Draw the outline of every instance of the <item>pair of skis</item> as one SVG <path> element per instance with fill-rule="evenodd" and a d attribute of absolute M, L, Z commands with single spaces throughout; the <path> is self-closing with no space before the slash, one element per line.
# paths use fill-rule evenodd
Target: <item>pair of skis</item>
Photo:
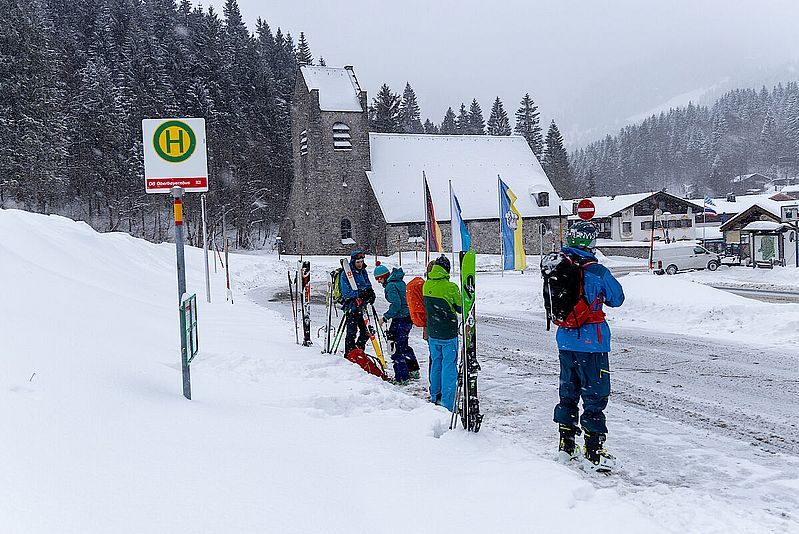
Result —
<path fill-rule="evenodd" d="M 291 271 L 288 272 L 288 278 L 289 290 L 295 326 L 295 339 L 297 344 L 299 344 L 299 320 L 301 316 L 303 331 L 303 346 L 312 346 L 311 335 L 310 302 L 310 261 L 298 260 L 298 268 L 294 273 L 293 281 Z"/>
<path fill-rule="evenodd" d="M 480 413 L 477 384 L 478 374 L 481 369 L 477 359 L 476 344 L 475 285 L 476 268 L 475 263 L 475 251 L 460 252 L 461 289 L 462 301 L 462 346 L 458 377 L 458 387 L 450 426 L 451 430 L 455 427 L 458 414 L 464 428 L 473 432 L 478 432 L 484 415 Z"/>

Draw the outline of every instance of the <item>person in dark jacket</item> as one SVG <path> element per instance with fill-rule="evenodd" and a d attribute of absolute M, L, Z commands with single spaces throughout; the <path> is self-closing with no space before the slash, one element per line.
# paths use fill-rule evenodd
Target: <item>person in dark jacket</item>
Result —
<path fill-rule="evenodd" d="M 583 267 L 583 293 L 591 308 L 591 314 L 586 323 L 576 328 L 559 327 L 556 336 L 560 359 L 559 401 L 554 411 L 554 421 L 559 424 L 560 440 L 558 453 L 566 459 L 578 459 L 578 449 L 575 442 L 575 436 L 580 433 L 580 425 L 585 435 L 584 457 L 593 469 L 608 471 L 614 467 L 615 459 L 603 448 L 608 430 L 604 413 L 610 393 L 609 353 L 611 334 L 602 309 L 603 304 L 613 307 L 621 306 L 624 300 L 623 288 L 606 267 L 600 265 L 592 251 L 595 246 L 597 231 L 593 224 L 581 221 L 570 228 L 567 235 L 567 245 L 561 252 Z M 583 404 L 583 415 L 579 417 L 578 403 L 581 397 Z"/>
<path fill-rule="evenodd" d="M 429 372 L 431 401 L 441 405 L 452 411 L 456 409 L 454 405 L 457 386 L 458 316 L 462 309 L 461 295 L 458 286 L 450 281 L 450 260 L 443 255 L 436 260 L 423 287 L 423 291 L 427 321 L 428 344 L 430 352 L 430 367 Z"/>
<path fill-rule="evenodd" d="M 395 375 L 395 381 L 401 383 L 407 382 L 410 378 L 419 379 L 419 366 L 414 352 L 407 342 L 413 325 L 406 299 L 406 285 L 404 281 L 404 271 L 400 268 L 395 268 L 390 271 L 383 265 L 378 265 L 374 271 L 374 277 L 384 288 L 384 295 L 389 304 L 389 308 L 381 318 L 381 323 L 392 321 L 386 333 L 387 340 L 393 343 L 392 358 Z"/>
<path fill-rule="evenodd" d="M 346 272 L 342 271 L 340 277 L 340 285 L 342 297 L 345 301 L 343 307 L 346 318 L 345 355 L 349 353 L 356 346 L 361 349 L 365 349 L 366 343 L 370 336 L 364 321 L 365 306 L 373 303 L 375 299 L 375 294 L 372 288 L 365 262 L 365 252 L 359 250 L 351 252 L 350 265 L 356 286 L 355 288 L 351 287 Z"/>

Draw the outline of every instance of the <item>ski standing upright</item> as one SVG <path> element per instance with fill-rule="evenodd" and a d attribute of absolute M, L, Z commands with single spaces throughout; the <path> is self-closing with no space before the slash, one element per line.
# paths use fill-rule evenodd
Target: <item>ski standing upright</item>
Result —
<path fill-rule="evenodd" d="M 310 262 L 299 260 L 298 264 L 301 280 L 301 305 L 303 329 L 303 346 L 312 346 L 311 335 L 310 302 Z"/>
<path fill-rule="evenodd" d="M 465 429 L 475 432 L 479 431 L 483 417 L 480 412 L 477 386 L 478 374 L 481 369 L 477 359 L 476 342 L 475 287 L 475 254 L 473 250 L 460 253 L 460 263 L 461 277 L 463 345 L 459 368 L 458 389 L 456 396 L 457 410 L 453 412 L 453 428 L 456 414 L 460 415 L 462 423 Z"/>

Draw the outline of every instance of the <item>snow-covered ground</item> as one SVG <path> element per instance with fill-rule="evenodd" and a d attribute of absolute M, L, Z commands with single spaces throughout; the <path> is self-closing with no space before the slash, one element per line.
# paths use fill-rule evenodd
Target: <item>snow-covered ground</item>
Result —
<path fill-rule="evenodd" d="M 12 210 L 0 210 L 1 300 L 0 416 L 7 430 L 0 445 L 4 479 L 0 501 L 0 532 L 551 532 L 584 527 L 596 532 L 797 532 L 799 524 L 793 515 L 760 508 L 742 509 L 739 502 L 706 491 L 688 471 L 678 484 L 659 484 L 631 490 L 630 476 L 596 478 L 553 462 L 552 444 L 527 446 L 512 437 L 524 423 L 508 415 L 509 429 L 488 425 L 477 435 L 448 430 L 449 413 L 402 389 L 373 378 L 345 360 L 294 344 L 293 325 L 278 311 L 258 305 L 247 295 L 281 290 L 296 257 L 279 262 L 274 256 L 231 255 L 235 304 L 226 303 L 223 272 L 212 273 L 212 304 L 205 303 L 202 251 L 187 248 L 188 290 L 199 294 L 200 352 L 192 366 L 193 401 L 181 397 L 174 245 L 152 245 L 123 234 L 97 234 L 85 224 Z M 778 346 L 794 357 L 799 306 L 752 302 L 681 278 L 634 274 L 624 278 L 627 305 L 609 313 L 612 324 L 633 323 L 648 331 L 684 333 Z M 523 275 L 488 272 L 478 276 L 478 312 L 503 318 L 540 314 L 540 282 L 531 256 L 531 270 Z M 537 376 L 516 376 L 519 396 L 553 378 L 547 372 Z M 761 491 L 777 498 L 799 487 L 799 480 L 780 478 L 780 484 Z M 334 266 L 334 258 L 312 258 L 315 269 Z M 651 446 L 679 447 L 682 441 L 653 439 Z M 495 408 L 490 387 L 483 389 L 486 407 Z M 421 272 L 421 264 L 409 264 L 407 253 L 403 259 L 410 272 Z M 754 484 L 770 484 L 768 477 L 750 477 Z M 768 327 L 766 341 L 756 336 Z"/>

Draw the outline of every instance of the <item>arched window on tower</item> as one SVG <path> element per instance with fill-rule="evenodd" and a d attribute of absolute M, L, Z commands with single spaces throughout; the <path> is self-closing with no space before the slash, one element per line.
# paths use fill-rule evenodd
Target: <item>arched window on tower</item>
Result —
<path fill-rule="evenodd" d="M 334 150 L 351 150 L 352 148 L 350 129 L 345 123 L 337 122 L 332 126 L 333 134 L 333 142 Z"/>
<path fill-rule="evenodd" d="M 350 220 L 345 218 L 341 220 L 341 240 L 342 244 L 354 244 L 355 242 L 353 238 L 352 225 Z"/>

